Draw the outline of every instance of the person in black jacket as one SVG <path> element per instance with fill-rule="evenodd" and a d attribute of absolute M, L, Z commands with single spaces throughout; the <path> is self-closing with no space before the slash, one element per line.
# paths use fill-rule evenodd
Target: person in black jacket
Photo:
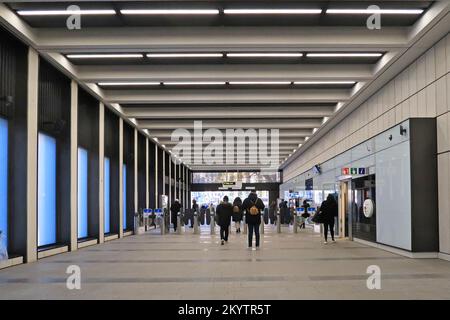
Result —
<path fill-rule="evenodd" d="M 174 203 L 171 205 L 170 209 L 171 213 L 171 217 L 174 228 L 175 233 L 177 229 L 177 215 L 181 210 L 181 205 L 178 199 L 176 199 Z"/>
<path fill-rule="evenodd" d="M 233 214 L 233 207 L 229 202 L 228 196 L 224 196 L 223 201 L 218 205 L 216 209 L 217 223 L 220 227 L 221 245 L 224 245 L 224 242 L 228 242 L 228 238 L 229 228 L 231 222 L 231 218 Z"/>
<path fill-rule="evenodd" d="M 232 216 L 233 218 L 233 222 L 235 222 L 236 233 L 240 233 L 241 232 L 240 227 L 241 222 L 243 218 L 242 203 L 242 201 L 240 197 L 236 197 L 233 202 L 233 212 Z"/>
<path fill-rule="evenodd" d="M 256 248 L 259 248 L 260 240 L 259 226 L 261 222 L 261 210 L 263 210 L 265 206 L 261 199 L 260 200 L 254 190 L 250 192 L 248 197 L 244 200 L 242 208 L 246 211 L 246 222 L 248 226 L 248 245 L 250 249 L 252 246 L 253 231 L 255 232 L 256 242 Z M 257 207 L 257 214 L 253 215 L 251 212 L 252 207 Z"/>
<path fill-rule="evenodd" d="M 200 215 L 199 207 L 195 199 L 193 199 L 192 204 L 192 214 L 190 216 L 190 221 L 191 223 L 190 228 L 193 228 L 194 220 L 193 214 L 194 215 L 196 211 L 198 216 L 199 213 Z"/>
<path fill-rule="evenodd" d="M 320 207 L 321 217 L 321 221 L 324 226 L 324 234 L 325 240 L 324 244 L 327 244 L 328 229 L 329 230 L 332 238 L 332 242 L 335 243 L 334 234 L 334 230 L 335 218 L 338 214 L 338 206 L 336 201 L 333 195 L 329 194 L 326 200 L 322 202 Z"/>

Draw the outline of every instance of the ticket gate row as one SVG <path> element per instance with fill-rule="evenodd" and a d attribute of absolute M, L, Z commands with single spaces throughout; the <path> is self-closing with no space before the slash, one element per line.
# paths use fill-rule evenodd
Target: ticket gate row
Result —
<path fill-rule="evenodd" d="M 201 226 L 208 226 L 212 235 L 216 232 L 215 227 L 216 227 L 215 214 L 211 213 L 209 209 L 205 209 L 198 212 L 194 212 L 188 209 L 177 214 L 177 233 L 179 234 L 183 233 L 182 227 L 192 227 L 194 234 L 199 234 Z M 175 223 L 171 219 L 171 215 L 167 209 L 156 208 L 158 209 L 144 209 L 143 215 L 136 215 L 135 228 L 145 228 L 145 231 L 149 230 L 152 226 L 159 229 L 162 235 L 168 233 L 169 233 L 171 224 Z M 300 226 L 305 225 L 313 226 L 315 232 L 318 227 L 311 221 L 315 213 L 315 208 L 308 210 L 309 217 L 304 217 L 304 208 L 298 208 L 293 214 L 291 218 L 292 224 L 292 232 L 297 233 Z M 275 224 L 276 226 L 277 233 L 282 233 L 281 213 L 279 209 L 274 214 L 269 215 L 267 210 L 263 213 L 260 233 L 264 233 L 264 226 L 268 224 Z M 243 227 L 243 233 L 247 234 L 247 225 L 245 222 L 245 216 L 244 214 Z M 134 232 L 137 234 L 140 232 Z"/>

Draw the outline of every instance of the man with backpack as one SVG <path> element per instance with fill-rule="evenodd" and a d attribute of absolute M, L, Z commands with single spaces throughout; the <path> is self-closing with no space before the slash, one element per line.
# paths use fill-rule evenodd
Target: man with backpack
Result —
<path fill-rule="evenodd" d="M 260 239 L 259 226 L 261 222 L 261 210 L 263 210 L 265 206 L 261 199 L 257 197 L 256 191 L 252 190 L 249 195 L 244 201 L 242 207 L 246 212 L 246 222 L 248 226 L 248 245 L 250 249 L 252 247 L 253 233 L 255 233 L 256 243 L 256 247 L 258 250 L 260 243 Z"/>

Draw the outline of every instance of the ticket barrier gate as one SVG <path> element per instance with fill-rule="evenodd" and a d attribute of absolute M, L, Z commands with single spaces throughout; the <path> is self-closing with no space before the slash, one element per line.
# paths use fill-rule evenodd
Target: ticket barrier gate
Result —
<path fill-rule="evenodd" d="M 215 215 L 216 214 L 212 213 L 210 215 L 210 234 L 213 235 L 215 234 Z"/>
<path fill-rule="evenodd" d="M 182 222 L 182 214 L 183 213 L 179 212 L 177 214 L 177 234 L 181 235 L 182 234 L 182 230 L 183 226 L 181 222 Z"/>
<path fill-rule="evenodd" d="M 276 213 L 277 221 L 277 233 L 281 233 L 281 213 L 279 209 L 278 209 Z"/>
<path fill-rule="evenodd" d="M 151 226 L 155 226 L 156 229 L 156 217 L 154 213 L 154 210 L 149 208 L 145 208 L 143 211 L 143 215 L 144 225 L 145 231 L 148 231 L 150 227 Z"/>
<path fill-rule="evenodd" d="M 156 225 L 159 225 L 160 229 L 161 235 L 164 235 L 166 232 L 166 218 L 164 212 L 164 210 L 160 208 L 156 208 L 154 211 L 155 218 L 156 222 Z"/>
<path fill-rule="evenodd" d="M 194 234 L 198 234 L 200 233 L 199 230 L 199 224 L 198 213 L 196 210 L 194 213 Z"/>

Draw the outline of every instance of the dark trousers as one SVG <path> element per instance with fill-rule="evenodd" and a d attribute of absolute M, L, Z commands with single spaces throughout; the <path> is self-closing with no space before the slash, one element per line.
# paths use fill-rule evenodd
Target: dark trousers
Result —
<path fill-rule="evenodd" d="M 334 240 L 334 222 L 332 223 L 324 223 L 324 233 L 325 241 L 327 241 L 328 230 L 330 230 L 330 235 L 331 233 L 332 240 Z"/>
<path fill-rule="evenodd" d="M 177 229 L 177 216 L 175 215 L 176 216 L 172 216 L 172 222 L 174 227 L 174 231 L 178 230 Z"/>
<path fill-rule="evenodd" d="M 222 225 L 220 228 L 220 232 L 221 240 L 229 241 L 228 240 L 229 230 L 229 226 L 223 227 Z"/>
<path fill-rule="evenodd" d="M 259 225 L 257 224 L 250 224 L 249 222 L 248 227 L 248 243 L 249 247 L 252 247 L 253 233 L 253 232 L 255 233 L 256 241 L 256 247 L 259 247 L 260 241 L 260 234 Z"/>

